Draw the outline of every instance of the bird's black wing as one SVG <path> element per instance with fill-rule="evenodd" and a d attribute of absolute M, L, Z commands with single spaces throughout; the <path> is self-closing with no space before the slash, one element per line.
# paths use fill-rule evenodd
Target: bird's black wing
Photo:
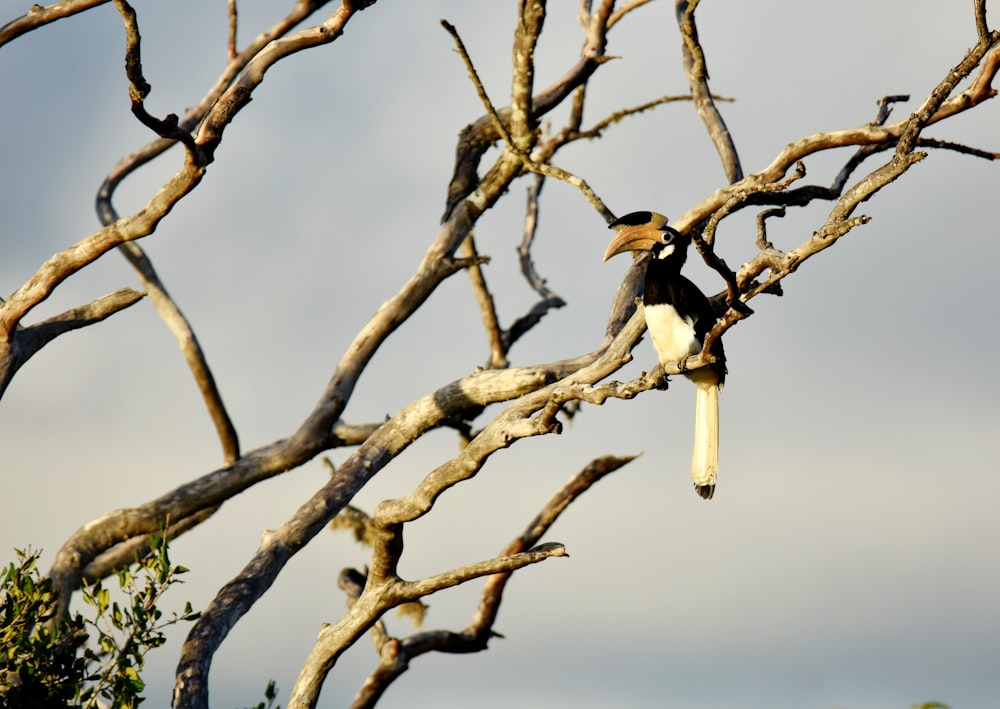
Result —
<path fill-rule="evenodd" d="M 670 303 L 680 312 L 689 313 L 694 320 L 695 336 L 701 344 L 717 322 L 715 313 L 708 299 L 697 286 L 683 275 L 678 274 L 665 283 L 647 283 L 647 290 L 652 291 L 644 296 L 650 302 Z M 724 350 L 721 336 L 712 342 L 712 354 L 716 359 L 713 365 L 719 380 L 719 385 L 723 386 L 727 370 Z"/>

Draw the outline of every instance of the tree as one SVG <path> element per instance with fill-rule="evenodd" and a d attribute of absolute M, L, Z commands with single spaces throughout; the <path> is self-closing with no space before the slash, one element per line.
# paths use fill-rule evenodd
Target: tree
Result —
<path fill-rule="evenodd" d="M 0 311 L 0 391 L 9 388 L 37 355 L 74 329 L 100 330 L 148 299 L 179 344 L 215 428 L 222 463 L 170 478 L 149 501 L 101 515 L 72 534 L 55 555 L 48 575 L 64 600 L 86 579 L 102 578 L 131 562 L 168 518 L 177 541 L 212 534 L 206 521 L 248 489 L 343 450 L 343 457 L 292 514 L 265 533 L 259 547 L 203 607 L 180 652 L 175 700 L 179 706 L 206 706 L 212 660 L 235 627 L 256 608 L 296 556 L 332 522 L 352 528 L 373 547 L 367 570 L 346 568 L 337 580 L 351 608 L 322 631 L 290 693 L 289 706 L 313 706 L 328 673 L 344 652 L 371 631 L 380 660 L 356 697 L 359 707 L 373 702 L 421 653 L 478 651 L 488 646 L 510 573 L 566 552 L 545 536 L 559 515 L 597 480 L 631 462 L 633 455 L 598 455 L 542 503 L 536 520 L 496 521 L 512 539 L 500 555 L 404 582 L 399 573 L 405 535 L 460 483 L 471 479 L 513 444 L 562 431 L 571 418 L 601 416 L 591 405 L 615 399 L 649 398 L 678 367 L 631 374 L 623 383 L 609 379 L 629 364 L 645 325 L 634 307 L 645 262 L 636 260 L 614 297 L 606 293 L 607 324 L 581 323 L 591 347 L 565 355 L 543 346 L 539 360 L 518 356 L 518 347 L 545 332 L 564 300 L 550 284 L 578 275 L 559 258 L 543 269 L 537 256 L 549 241 L 557 253 L 586 248 L 569 224 L 585 224 L 600 236 L 586 245 L 598 262 L 606 232 L 600 227 L 616 214 L 599 184 L 611 182 L 587 156 L 590 144 L 681 101 L 693 105 L 722 163 L 722 178 L 691 204 L 672 206 L 672 225 L 697 235 L 699 251 L 713 271 L 720 322 L 712 336 L 752 329 L 751 308 L 782 289 L 784 280 L 841 239 L 864 231 L 869 218 L 861 207 L 935 151 L 966 153 L 968 160 L 997 157 L 963 139 L 942 140 L 929 133 L 955 117 L 984 110 L 1000 60 L 999 36 L 988 27 L 984 1 L 967 17 L 969 51 L 938 71 L 932 88 L 899 111 L 898 95 L 872 96 L 872 113 L 841 128 L 785 137 L 786 147 L 751 165 L 722 120 L 722 98 L 710 92 L 705 52 L 695 25 L 696 2 L 678 4 L 671 48 L 680 44 L 690 95 L 663 96 L 650 84 L 667 63 L 630 67 L 626 79 L 644 87 L 642 102 L 604 106 L 594 82 L 635 46 L 615 47 L 615 34 L 654 15 L 654 3 L 580 3 L 579 54 L 562 58 L 556 80 L 535 81 L 543 27 L 551 23 L 546 3 L 517 3 L 507 107 L 478 59 L 477 46 L 458 23 L 441 23 L 472 79 L 463 87 L 481 101 L 456 145 L 440 228 L 432 238 L 404 214 L 392 214 L 399 188 L 385 172 L 365 184 L 363 162 L 334 159 L 325 192 L 380 190 L 384 212 L 366 206 L 361 234 L 345 234 L 338 213 L 324 224 L 300 225 L 280 205 L 265 259 L 253 261 L 252 234 L 228 235 L 239 247 L 210 232 L 188 248 L 197 263 L 202 249 L 230 249 L 237 270 L 251 267 L 266 299 L 267 271 L 287 229 L 318 229 L 334 234 L 338 257 L 320 269 L 364 271 L 372 281 L 391 271 L 400 285 L 369 319 L 357 315 L 379 300 L 338 306 L 334 328 L 353 332 L 316 403 L 294 428 L 269 433 L 269 442 L 247 449 L 240 442 L 220 368 L 165 285 L 146 250 L 204 189 L 230 156 L 257 146 L 239 142 L 242 118 L 255 112 L 292 57 L 336 49 L 356 23 L 392 22 L 394 9 L 371 2 L 302 2 L 243 45 L 237 39 L 237 4 L 229 3 L 227 61 L 202 98 L 180 116 L 150 108 L 159 82 L 144 57 L 157 25 L 144 17 L 155 10 L 114 2 L 125 31 L 126 74 L 133 118 L 160 137 L 119 160 L 97 191 L 99 229 L 20 277 Z M 432 297 L 467 273 L 483 328 L 456 326 L 437 347 L 403 355 L 407 382 L 395 378 L 387 394 L 366 403 L 362 378 L 385 349 L 407 346 L 403 331 L 419 325 Z M 499 296 L 475 229 L 511 202 L 513 185 L 530 184 L 519 243 L 519 266 L 536 296 L 512 317 Z M 403 638 L 392 637 L 381 621 L 387 611 L 440 590 L 487 576 L 477 610 L 462 631 L 425 631 Z M 413 487 L 367 509 L 352 503 L 390 463 L 404 468 L 412 445 L 441 430 L 451 431 L 462 445 L 421 472 Z M 122 253 L 139 278 L 142 291 L 126 288 L 35 320 L 39 307 L 70 285 L 69 277 L 96 269 L 112 249 Z M 0 30 L 0 46 L 26 41 L 107 3 L 83 1 L 33 9 Z M 415 130 L 413 149 L 424 150 L 419 128 L 433 76 L 393 116 L 375 116 L 397 131 Z M 488 356 L 481 370 L 463 360 L 442 376 L 428 360 L 442 347 L 472 347 L 484 342 Z M 174 159 L 161 183 L 123 212 L 121 191 L 140 180 L 139 168 Z M 571 209 L 589 217 L 579 222 L 543 208 L 559 181 L 574 189 Z M 810 221 L 775 247 L 774 220 L 800 208 Z M 813 179 L 810 164 L 844 147 L 830 180 Z M 283 323 L 258 323 L 258 339 L 288 337 Z M 302 349 L 329 323 L 315 321 L 297 338 Z M 275 379 L 292 376 L 293 363 L 266 366 Z M 218 266 L 206 271 L 220 282 L 239 279 Z M 84 454 L 100 460 L 102 444 L 88 441 Z M 437 147 L 424 159 L 442 169 L 442 151 Z M 279 142 L 294 124 L 267 134 Z M 333 53 L 349 77 L 349 58 Z M 354 241 L 378 238 L 376 250 Z M 406 92 L 386 79 L 385 91 Z M 366 418 L 345 418 L 349 406 Z"/>

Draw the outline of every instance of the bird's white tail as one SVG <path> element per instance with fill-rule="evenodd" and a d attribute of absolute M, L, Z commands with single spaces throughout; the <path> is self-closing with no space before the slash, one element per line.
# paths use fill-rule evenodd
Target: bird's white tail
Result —
<path fill-rule="evenodd" d="M 692 461 L 692 478 L 697 494 L 706 499 L 711 499 L 714 493 L 718 469 L 719 417 L 719 386 L 713 381 L 696 381 L 696 400 L 694 442 Z"/>

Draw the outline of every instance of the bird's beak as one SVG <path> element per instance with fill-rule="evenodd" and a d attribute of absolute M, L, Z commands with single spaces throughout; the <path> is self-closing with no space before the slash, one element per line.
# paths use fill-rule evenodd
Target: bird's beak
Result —
<path fill-rule="evenodd" d="M 665 236 L 669 227 L 656 227 L 650 224 L 644 224 L 636 226 L 628 226 L 620 230 L 608 246 L 603 258 L 604 262 L 613 256 L 628 251 L 651 250 L 656 244 L 665 243 Z"/>

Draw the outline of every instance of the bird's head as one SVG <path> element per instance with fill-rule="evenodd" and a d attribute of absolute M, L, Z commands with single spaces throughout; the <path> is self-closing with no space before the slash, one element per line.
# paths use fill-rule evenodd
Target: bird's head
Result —
<path fill-rule="evenodd" d="M 627 214 L 617 219 L 608 226 L 618 232 L 603 255 L 605 261 L 615 255 L 628 251 L 651 251 L 654 257 L 658 259 L 667 258 L 679 250 L 683 251 L 686 246 L 686 241 L 681 233 L 667 225 L 667 218 L 655 212 L 647 211 L 640 211 Z"/>

